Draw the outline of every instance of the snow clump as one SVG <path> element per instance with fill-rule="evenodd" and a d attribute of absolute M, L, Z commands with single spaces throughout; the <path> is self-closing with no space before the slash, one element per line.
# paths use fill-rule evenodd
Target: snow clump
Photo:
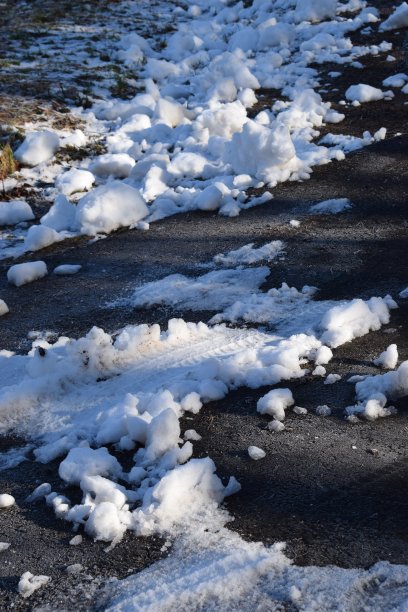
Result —
<path fill-rule="evenodd" d="M 215 263 L 227 266 L 248 265 L 262 261 L 272 261 L 283 253 L 284 248 L 284 244 L 281 240 L 276 240 L 255 249 L 253 243 L 248 244 L 236 250 L 231 251 L 226 254 L 218 254 L 213 259 Z"/>
<path fill-rule="evenodd" d="M 25 252 L 30 251 L 36 251 L 51 245 L 64 239 L 63 236 L 53 229 L 45 225 L 34 225 L 29 228 L 23 244 L 23 248 Z"/>
<path fill-rule="evenodd" d="M 256 446 L 249 446 L 248 449 L 248 454 L 250 458 L 254 460 L 258 460 L 263 458 L 267 455 L 266 454 L 264 450 Z"/>
<path fill-rule="evenodd" d="M 14 157 L 22 164 L 33 167 L 50 160 L 54 156 L 60 145 L 60 140 L 58 136 L 55 132 L 48 130 L 41 131 L 28 133 L 25 139 L 15 152 Z"/>
<path fill-rule="evenodd" d="M 81 233 L 93 236 L 99 233 L 109 233 L 121 227 L 126 227 L 136 223 L 148 215 L 148 209 L 145 202 L 138 191 L 129 185 L 116 181 L 112 181 L 106 185 L 98 187 L 82 198 L 78 203 L 75 216 L 75 224 Z"/>
<path fill-rule="evenodd" d="M 15 498 L 9 494 L 5 493 L 1 494 L 0 495 L 0 508 L 7 508 L 12 506 L 15 502 Z"/>
<path fill-rule="evenodd" d="M 95 179 L 94 175 L 88 170 L 73 168 L 56 178 L 56 187 L 63 195 L 67 196 L 79 192 L 89 191 L 94 183 Z"/>
<path fill-rule="evenodd" d="M 0 202 L 0 225 L 13 225 L 34 219 L 34 215 L 30 206 L 26 201 L 22 200 L 12 200 L 7 202 Z"/>
<path fill-rule="evenodd" d="M 396 344 L 390 344 L 388 348 L 377 357 L 373 361 L 374 364 L 384 369 L 389 369 L 391 370 L 395 368 L 398 362 L 398 352 Z"/>
<path fill-rule="evenodd" d="M 404 2 L 399 6 L 397 7 L 387 20 L 383 22 L 380 26 L 380 31 L 385 31 L 402 28 L 404 27 L 408 27 L 408 2 Z"/>
<path fill-rule="evenodd" d="M 283 421 L 285 418 L 285 410 L 290 406 L 294 404 L 294 401 L 292 393 L 290 389 L 285 388 L 281 389 L 276 389 L 272 390 L 258 400 L 257 405 L 257 411 L 261 414 L 267 414 L 273 416 L 276 420 Z"/>
<path fill-rule="evenodd" d="M 345 211 L 351 209 L 352 205 L 349 199 L 345 198 L 338 198 L 336 199 L 332 199 L 326 200 L 311 206 L 310 211 L 311 213 L 324 214 L 337 214 Z"/>
<path fill-rule="evenodd" d="M 360 84 L 351 86 L 346 90 L 345 95 L 346 99 L 352 102 L 358 101 L 356 102 L 362 103 L 381 100 L 388 97 L 394 97 L 393 91 L 387 91 L 385 92 L 380 89 L 371 86 L 367 84 Z"/>
<path fill-rule="evenodd" d="M 2 316 L 8 313 L 9 312 L 9 308 L 4 300 L 0 299 L 0 316 Z"/>
<path fill-rule="evenodd" d="M 81 265 L 77 264 L 63 264 L 54 268 L 53 273 L 57 275 L 73 275 L 77 273 L 82 267 Z"/>
<path fill-rule="evenodd" d="M 36 576 L 31 573 L 27 570 L 21 577 L 18 584 L 18 592 L 23 598 L 27 598 L 31 596 L 34 592 L 46 584 L 50 581 L 50 576 L 40 575 Z"/>
<path fill-rule="evenodd" d="M 42 261 L 36 261 L 34 262 L 29 262 L 15 265 L 9 268 L 7 275 L 8 282 L 18 287 L 42 278 L 48 274 L 47 265 Z"/>
<path fill-rule="evenodd" d="M 74 223 L 76 211 L 76 207 L 70 203 L 65 195 L 60 194 L 60 195 L 56 197 L 55 201 L 46 214 L 40 219 L 40 223 L 57 231 L 70 230 L 74 228 Z"/>

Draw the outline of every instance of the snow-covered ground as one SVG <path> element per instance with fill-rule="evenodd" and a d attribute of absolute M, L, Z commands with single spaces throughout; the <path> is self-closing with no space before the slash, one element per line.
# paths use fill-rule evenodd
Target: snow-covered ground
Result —
<path fill-rule="evenodd" d="M 231 518 L 221 503 L 241 490 L 235 474 L 223 483 L 211 457 L 195 458 L 194 443 L 201 434 L 185 427 L 185 415 L 197 415 L 209 402 L 220 400 L 239 387 L 271 387 L 257 404 L 258 412 L 269 417 L 270 436 L 281 434 L 288 411 L 300 419 L 304 413 L 289 388 L 272 388 L 310 374 L 322 377 L 338 348 L 387 325 L 404 296 L 373 295 L 368 299 L 318 300 L 318 287 L 283 285 L 262 290 L 274 261 L 284 261 L 289 245 L 277 239 L 257 246 L 242 239 L 242 247 L 200 263 L 209 270 L 193 278 L 178 273 L 135 286 L 130 294 L 114 295 L 109 308 L 162 306 L 215 313 L 207 323 L 193 323 L 172 317 L 164 329 L 157 324 L 129 325 L 112 334 L 94 326 L 84 338 L 35 339 L 30 353 L 23 355 L 0 349 L 0 433 L 25 437 L 28 445 L 0 456 L 4 469 L 22 463 L 33 447 L 38 463 L 58 460 L 60 480 L 80 491 L 79 503 L 44 482 L 28 493 L 33 501 L 44 501 L 57 516 L 112 550 L 128 530 L 138 537 L 156 534 L 167 539 L 168 556 L 140 573 L 107 584 L 98 605 L 111 610 L 278 609 L 282 601 L 303 610 L 405 609 L 408 593 L 408 567 L 381 562 L 368 570 L 294 566 L 280 544 L 248 543 L 226 527 Z M 72 108 L 82 127 L 69 131 L 32 123 L 14 154 L 21 167 L 14 177 L 5 180 L 6 194 L 25 184 L 40 190 L 50 207 L 34 224 L 34 212 L 23 198 L 0 201 L 0 224 L 11 227 L 0 234 L 0 257 L 27 257 L 8 270 L 8 282 L 18 287 L 45 277 L 49 271 L 41 258 L 42 248 L 82 235 L 96 239 L 123 227 L 148 232 L 150 224 L 166 217 L 195 210 L 220 213 L 219 221 L 271 200 L 279 182 L 307 180 L 316 166 L 343 160 L 348 153 L 386 138 L 386 126 L 379 124 L 372 134 L 361 126 L 361 138 L 329 129 L 343 121 L 351 108 L 376 100 L 386 104 L 394 98 L 393 88 L 405 88 L 408 76 L 399 72 L 384 82 L 382 90 L 361 82 L 347 88 L 340 113 L 324 100 L 321 71 L 325 65 L 356 66 L 364 56 L 393 53 L 385 32 L 408 25 L 406 2 L 381 23 L 378 10 L 364 1 L 258 0 L 247 4 L 214 0 L 181 6 L 164 1 L 155 5 L 164 24 L 173 24 L 167 33 L 143 27 L 127 33 L 119 20 L 108 50 L 117 63 L 138 73 L 132 84 L 140 91 L 127 101 L 114 99 L 102 80 L 91 108 Z M 392 402 L 408 394 L 408 361 L 400 363 L 397 344 L 391 344 L 374 361 L 379 374 L 355 378 L 355 404 L 343 408 L 349 426 L 397 414 Z M 65 147 L 82 148 L 96 138 L 106 146 L 102 154 L 85 156 L 79 163 L 55 157 Z M 309 213 L 335 215 L 353 208 L 345 196 L 315 203 Z M 22 598 L 47 587 L 49 576 L 34 576 L 27 570 L 18 586 Z M 122 0 L 114 9 L 138 21 L 149 5 Z M 273 91 L 274 102 L 258 110 L 260 91 Z M 361 29 L 367 37 L 367 45 L 353 45 L 349 36 Z M 55 274 L 75 274 L 81 267 L 67 264 L 54 270 Z M 63 52 L 83 61 L 73 38 Z M 1 513 L 14 504 L 7 492 L 0 492 Z M 262 461 L 265 451 L 253 445 L 248 451 L 251 458 Z M 381 44 L 371 44 L 369 34 L 379 29 L 385 35 Z M 114 453 L 126 450 L 133 465 L 122 465 Z M 316 406 L 316 419 L 332 415 L 328 405 Z M 0 315 L 5 318 L 14 305 L 0 300 Z M 63 39 L 64 30 L 53 34 L 47 45 Z M 325 383 L 334 384 L 341 377 L 332 371 Z M 35 250 L 35 262 L 26 256 Z M 102 38 L 95 47 L 104 50 Z"/>

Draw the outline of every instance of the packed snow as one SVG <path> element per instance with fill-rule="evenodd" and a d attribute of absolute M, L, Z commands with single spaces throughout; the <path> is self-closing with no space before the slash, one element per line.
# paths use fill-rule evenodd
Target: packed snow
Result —
<path fill-rule="evenodd" d="M 255 249 L 253 243 L 245 245 L 236 250 L 231 251 L 226 254 L 219 254 L 214 257 L 214 262 L 228 267 L 233 267 L 239 265 L 248 265 L 264 261 L 271 261 L 282 255 L 284 251 L 284 245 L 282 241 L 276 240 Z"/>
<path fill-rule="evenodd" d="M 44 261 L 34 261 L 36 262 L 31 262 L 16 264 L 10 267 L 7 273 L 8 282 L 18 287 L 42 278 L 48 274 L 47 267 Z"/>
<path fill-rule="evenodd" d="M 352 205 L 350 201 L 346 198 L 338 198 L 336 199 L 331 199 L 320 202 L 311 206 L 310 211 L 311 213 L 324 214 L 337 214 L 345 211 L 350 209 Z"/>

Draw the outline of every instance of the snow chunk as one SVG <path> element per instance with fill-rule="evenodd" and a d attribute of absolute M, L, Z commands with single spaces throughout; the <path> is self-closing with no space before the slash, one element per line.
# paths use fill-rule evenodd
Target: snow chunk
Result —
<path fill-rule="evenodd" d="M 82 267 L 81 265 L 69 264 L 63 264 L 54 268 L 53 273 L 57 275 L 73 275 L 77 273 Z"/>
<path fill-rule="evenodd" d="M 50 484 L 48 483 L 42 483 L 42 484 L 35 488 L 33 492 L 28 496 L 26 501 L 30 503 L 31 503 L 45 497 L 46 496 L 50 494 L 52 489 Z"/>
<path fill-rule="evenodd" d="M 382 84 L 386 87 L 389 87 L 402 88 L 407 81 L 408 83 L 408 75 L 404 73 L 399 73 L 394 75 L 393 75 L 383 80 Z"/>
<path fill-rule="evenodd" d="M 316 414 L 319 416 L 324 416 L 322 417 L 330 416 L 331 414 L 331 410 L 329 406 L 325 405 L 321 405 L 316 407 Z"/>
<path fill-rule="evenodd" d="M 408 287 L 407 287 L 399 293 L 399 297 L 404 298 L 402 299 L 408 298 Z"/>
<path fill-rule="evenodd" d="M 202 436 L 195 431 L 197 430 L 191 429 L 187 430 L 186 430 L 184 434 L 184 438 L 185 440 L 198 441 L 202 439 Z"/>
<path fill-rule="evenodd" d="M 93 174 L 87 170 L 73 168 L 56 178 L 56 186 L 60 192 L 66 196 L 68 196 L 74 193 L 86 191 L 90 190 L 95 181 L 95 178 Z"/>
<path fill-rule="evenodd" d="M 383 324 L 389 323 L 390 317 L 389 308 L 396 308 L 395 302 L 389 297 L 383 298 L 374 297 L 367 301 L 356 299 L 343 305 L 336 306 L 328 311 L 321 321 L 321 327 L 325 330 L 321 338 L 321 342 L 329 345 L 330 347 L 335 348 L 358 337 L 365 335 L 370 331 L 374 331 L 380 329 Z"/>
<path fill-rule="evenodd" d="M 0 202 L 0 225 L 14 225 L 22 222 L 27 221 L 34 219 L 34 215 L 31 208 L 29 204 L 23 200 L 12 200 L 8 202 Z"/>
<path fill-rule="evenodd" d="M 324 382 L 325 385 L 333 384 L 341 380 L 341 376 L 337 374 L 331 373 L 333 374 L 329 374 Z"/>
<path fill-rule="evenodd" d="M 71 204 L 65 195 L 59 195 L 47 213 L 40 219 L 40 223 L 57 231 L 69 230 L 74 226 L 74 222 L 76 211 L 76 207 Z"/>
<path fill-rule="evenodd" d="M 11 545 L 10 543 L 2 542 L 0 542 L 0 553 L 5 551 L 8 550 Z"/>
<path fill-rule="evenodd" d="M 28 571 L 22 575 L 18 584 L 18 591 L 20 595 L 24 598 L 28 598 L 37 590 L 46 584 L 50 581 L 50 576 L 41 575 L 35 576 Z"/>
<path fill-rule="evenodd" d="M 282 431 L 285 429 L 285 425 L 282 422 L 275 419 L 268 424 L 267 429 L 269 430 L 277 433 Z"/>
<path fill-rule="evenodd" d="M 77 546 L 83 543 L 83 539 L 82 535 L 76 535 L 69 541 L 69 545 L 73 546 Z"/>
<path fill-rule="evenodd" d="M 320 376 L 322 377 L 326 375 L 326 369 L 321 365 L 317 365 L 312 372 L 312 375 L 315 376 Z"/>
<path fill-rule="evenodd" d="M 7 276 L 8 282 L 18 287 L 44 277 L 48 274 L 47 265 L 42 261 L 37 261 L 19 264 L 16 264 L 8 269 Z"/>
<path fill-rule="evenodd" d="M 0 508 L 7 508 L 12 506 L 15 502 L 15 498 L 9 494 L 5 493 L 1 494 L 0 495 Z"/>
<path fill-rule="evenodd" d="M 78 447 L 70 450 L 67 456 L 61 463 L 59 467 L 59 476 L 66 482 L 72 484 L 79 484 L 82 479 L 86 476 L 100 475 L 105 476 L 109 475 L 120 476 L 122 471 L 119 463 L 116 458 L 109 454 L 108 450 L 104 447 L 95 450 L 87 447 L 82 448 Z"/>
<path fill-rule="evenodd" d="M 262 449 L 256 446 L 249 446 L 248 449 L 248 454 L 252 460 L 259 460 L 265 457 L 266 455 L 265 451 Z"/>
<path fill-rule="evenodd" d="M 51 245 L 64 239 L 57 231 L 45 225 L 35 225 L 30 227 L 25 238 L 23 245 L 24 251 L 36 251 Z"/>
<path fill-rule="evenodd" d="M 0 316 L 2 316 L 8 313 L 9 311 L 9 309 L 5 301 L 1 299 L 0 300 Z"/>
<path fill-rule="evenodd" d="M 118 542 L 122 537 L 127 527 L 121 522 L 118 509 L 114 504 L 108 501 L 103 501 L 95 507 L 95 508 L 91 513 L 86 523 L 85 532 L 95 539 L 107 542 Z"/>
<path fill-rule="evenodd" d="M 335 199 L 329 199 L 316 204 L 310 207 L 310 213 L 325 214 L 325 213 L 332 214 L 337 214 L 346 211 L 352 207 L 350 200 L 346 198 L 339 198 Z"/>
<path fill-rule="evenodd" d="M 143 199 L 137 190 L 129 186 L 118 181 L 114 181 L 104 186 L 100 186 L 82 198 L 78 204 L 75 217 L 75 222 L 81 233 L 94 236 L 98 233 L 109 233 L 121 227 L 126 227 L 136 223 L 148 215 L 148 209 Z"/>
<path fill-rule="evenodd" d="M 107 153 L 95 158 L 95 160 L 91 163 L 90 168 L 91 172 L 101 177 L 107 177 L 112 176 L 116 178 L 127 178 L 136 162 L 131 156 L 125 153 Z"/>
<path fill-rule="evenodd" d="M 361 103 L 381 100 L 387 97 L 392 97 L 395 95 L 390 91 L 384 92 L 380 89 L 371 86 L 367 84 L 360 84 L 351 86 L 346 90 L 345 95 L 346 99 L 352 102 L 357 101 Z"/>
<path fill-rule="evenodd" d="M 282 388 L 272 390 L 258 400 L 257 405 L 257 411 L 261 414 L 268 414 L 272 416 L 277 420 L 282 421 L 285 419 L 285 409 L 294 404 L 294 401 L 292 393 L 289 388 Z"/>
<path fill-rule="evenodd" d="M 380 354 L 377 358 L 373 360 L 373 363 L 378 366 L 385 369 L 393 369 L 396 367 L 398 360 L 398 352 L 396 344 L 391 344 L 385 351 Z"/>
<path fill-rule="evenodd" d="M 227 160 L 237 174 L 247 174 L 273 184 L 288 179 L 291 173 L 295 169 L 296 153 L 288 128 L 280 123 L 276 123 L 269 127 L 264 126 L 252 120 L 248 120 L 244 126 L 242 132 L 235 133 L 230 144 L 227 145 Z"/>
<path fill-rule="evenodd" d="M 15 158 L 24 165 L 32 166 L 36 166 L 51 159 L 59 148 L 60 144 L 60 140 L 58 136 L 55 132 L 48 130 L 28 133 L 23 143 L 19 146 L 14 155 Z"/>
<path fill-rule="evenodd" d="M 218 254 L 213 259 L 215 263 L 229 266 L 246 265 L 256 263 L 260 261 L 271 261 L 283 253 L 284 243 L 280 239 L 266 244 L 258 248 L 255 248 L 253 243 L 248 244 L 236 250 L 231 251 L 226 254 Z"/>
<path fill-rule="evenodd" d="M 332 359 L 333 355 L 333 354 L 330 348 L 324 345 L 323 345 L 317 349 L 316 354 L 314 360 L 316 365 L 326 365 Z"/>
<path fill-rule="evenodd" d="M 297 0 L 297 3 L 295 13 L 295 20 L 299 22 L 304 21 L 318 22 L 324 19 L 332 19 L 336 16 L 337 0 Z"/>
<path fill-rule="evenodd" d="M 379 30 L 384 31 L 396 29 L 406 27 L 408 27 L 408 2 L 404 2 L 399 6 L 395 10 L 386 21 L 381 24 Z"/>

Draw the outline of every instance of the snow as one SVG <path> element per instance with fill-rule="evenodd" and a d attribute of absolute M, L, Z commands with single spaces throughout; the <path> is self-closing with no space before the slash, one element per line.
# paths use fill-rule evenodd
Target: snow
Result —
<path fill-rule="evenodd" d="M 408 298 L 408 287 L 407 287 L 399 293 L 399 297 L 404 298 L 402 299 Z"/>
<path fill-rule="evenodd" d="M 56 186 L 61 193 L 66 196 L 69 196 L 75 193 L 80 192 L 89 191 L 92 187 L 95 181 L 95 177 L 90 171 L 82 169 L 71 168 L 71 169 L 57 177 L 56 182 Z"/>
<path fill-rule="evenodd" d="M 23 598 L 27 598 L 31 596 L 35 591 L 39 589 L 50 581 L 50 576 L 40 575 L 36 576 L 31 573 L 27 570 L 21 577 L 19 581 L 17 589 L 19 593 Z"/>
<path fill-rule="evenodd" d="M 40 223 L 43 225 L 51 228 L 58 232 L 65 230 L 73 229 L 76 209 L 63 194 L 56 197 L 56 198 L 54 203 L 46 214 L 40 219 Z"/>
<path fill-rule="evenodd" d="M 373 360 L 373 363 L 378 366 L 385 369 L 393 369 L 397 366 L 398 360 L 398 352 L 396 344 L 390 344 L 384 352 L 381 353 L 378 357 Z"/>
<path fill-rule="evenodd" d="M 48 161 L 54 156 L 60 145 L 60 140 L 57 134 L 49 129 L 36 132 L 31 132 L 27 134 L 25 139 L 15 152 L 14 157 L 23 164 L 29 166 L 36 166 Z"/>
<path fill-rule="evenodd" d="M 337 382 L 342 379 L 341 375 L 333 373 L 329 374 L 324 382 L 325 385 L 328 385 L 333 384 Z"/>
<path fill-rule="evenodd" d="M 90 171 L 100 177 L 108 177 L 110 176 L 118 178 L 127 178 L 136 162 L 130 155 L 123 153 L 111 154 L 107 153 L 97 157 L 93 161 L 90 166 Z"/>
<path fill-rule="evenodd" d="M 80 535 L 75 535 L 69 542 L 69 544 L 72 546 L 77 546 L 83 543 L 83 537 Z"/>
<path fill-rule="evenodd" d="M 387 19 L 380 26 L 380 31 L 387 31 L 401 28 L 408 27 L 408 2 L 402 2 Z"/>
<path fill-rule="evenodd" d="M 361 84 L 351 86 L 346 90 L 345 95 L 346 99 L 352 102 L 356 101 L 362 103 L 381 100 L 387 97 L 393 97 L 394 94 L 390 91 L 383 91 L 370 85 L 359 83 Z"/>
<path fill-rule="evenodd" d="M 34 225 L 29 228 L 23 244 L 24 251 L 36 251 L 51 245 L 64 239 L 56 230 L 44 225 Z"/>
<path fill-rule="evenodd" d="M 241 247 L 226 254 L 218 254 L 213 259 L 215 263 L 230 267 L 240 265 L 248 265 L 260 262 L 261 261 L 272 261 L 284 253 L 284 244 L 281 240 L 276 240 L 255 249 L 253 243 L 248 244 Z"/>
<path fill-rule="evenodd" d="M 8 282 L 18 287 L 42 278 L 48 274 L 47 265 L 42 261 L 34 261 L 36 262 L 31 262 L 16 264 L 10 267 L 7 273 Z"/>
<path fill-rule="evenodd" d="M 9 543 L 4 542 L 0 542 L 0 553 L 3 552 L 4 552 L 10 548 L 11 544 Z"/>
<path fill-rule="evenodd" d="M 144 218 L 148 215 L 148 209 L 143 199 L 137 190 L 130 186 L 117 181 L 113 181 L 104 186 L 98 187 L 82 198 L 78 203 L 76 210 L 74 223 L 81 233 L 93 236 L 99 233 L 109 233 L 118 228 L 129 226 L 136 223 Z"/>
<path fill-rule="evenodd" d="M 34 219 L 34 215 L 30 206 L 25 200 L 11 200 L 7 202 L 0 202 L 0 225 L 13 225 Z"/>
<path fill-rule="evenodd" d="M 337 214 L 345 211 L 351 209 L 352 205 L 349 199 L 345 198 L 337 198 L 323 201 L 313 205 L 309 208 L 311 213 L 324 214 Z"/>
<path fill-rule="evenodd" d="M 384 79 L 382 83 L 384 87 L 389 87 L 402 88 L 408 81 L 408 75 L 404 73 L 400 73 L 393 75 Z"/>
<path fill-rule="evenodd" d="M 77 273 L 82 267 L 81 265 L 77 264 L 63 264 L 54 268 L 53 273 L 57 275 L 73 275 Z"/>
<path fill-rule="evenodd" d="M 9 312 L 9 308 L 4 300 L 0 299 L 0 316 L 2 316 L 8 313 Z"/>
<path fill-rule="evenodd" d="M 319 416 L 328 417 L 326 416 L 331 416 L 331 410 L 329 406 L 325 405 L 320 405 L 316 407 L 316 414 Z"/>
<path fill-rule="evenodd" d="M 265 457 L 266 455 L 265 451 L 260 448 L 256 446 L 249 446 L 248 449 L 248 454 L 250 458 L 256 461 L 261 459 Z"/>
<path fill-rule="evenodd" d="M 284 389 L 276 389 L 272 390 L 258 400 L 257 405 L 257 411 L 261 414 L 267 414 L 273 416 L 275 420 L 282 421 L 285 419 L 285 410 L 294 404 L 292 392 L 288 389 L 282 388 Z"/>
<path fill-rule="evenodd" d="M 360 299 L 356 299 L 343 306 L 336 306 L 329 311 L 322 319 L 321 326 L 325 331 L 321 337 L 321 341 L 330 347 L 335 348 L 343 344 L 372 331 L 380 329 L 381 325 L 388 323 L 390 319 L 389 308 L 396 308 L 397 306 L 393 300 L 389 297 L 383 298 L 374 297 L 366 302 Z"/>
<path fill-rule="evenodd" d="M 324 19 L 331 19 L 336 16 L 337 0 L 297 0 L 297 3 L 295 13 L 295 19 L 298 21 L 305 21 L 318 22 Z"/>
<path fill-rule="evenodd" d="M 3 494 L 0 494 L 0 508 L 6 508 L 10 507 L 15 504 L 15 500 L 14 497 L 9 494 L 5 493 L 1 493 Z"/>

